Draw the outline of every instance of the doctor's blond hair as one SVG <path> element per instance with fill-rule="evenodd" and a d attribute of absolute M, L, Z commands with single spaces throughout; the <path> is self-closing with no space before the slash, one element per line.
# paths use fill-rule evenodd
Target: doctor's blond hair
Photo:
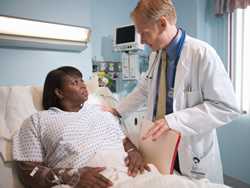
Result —
<path fill-rule="evenodd" d="M 148 22 L 153 21 L 157 21 L 161 16 L 165 16 L 168 21 L 172 24 L 176 24 L 177 19 L 176 12 L 174 5 L 171 0 L 140 0 L 134 10 L 132 11 L 130 16 L 131 16 L 133 20 L 135 17 L 140 16 L 144 20 Z"/>

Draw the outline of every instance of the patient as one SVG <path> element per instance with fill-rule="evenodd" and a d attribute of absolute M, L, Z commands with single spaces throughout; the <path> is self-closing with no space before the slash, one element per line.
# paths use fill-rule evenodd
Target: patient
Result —
<path fill-rule="evenodd" d="M 47 188 L 63 184 L 78 188 L 105 188 L 109 187 L 122 188 L 163 188 L 167 187 L 198 188 L 202 187 L 206 188 L 225 187 L 223 186 L 212 184 L 205 180 L 191 180 L 184 177 L 174 175 L 164 176 L 160 175 L 154 166 L 147 166 L 142 157 L 136 148 L 124 134 L 118 120 L 113 117 L 109 112 L 103 112 L 101 108 L 87 103 L 88 93 L 80 71 L 73 67 L 62 67 L 48 73 L 45 81 L 43 95 L 43 106 L 45 110 L 34 114 L 24 122 L 19 131 L 13 136 L 13 157 L 16 163 L 19 176 L 25 187 L 38 188 Z M 146 173 L 141 174 L 146 169 Z"/>
<path fill-rule="evenodd" d="M 109 113 L 103 111 L 97 106 L 84 103 L 88 98 L 88 93 L 80 71 L 73 67 L 62 67 L 48 73 L 45 81 L 43 95 L 43 106 L 45 110 L 32 115 L 29 119 L 25 121 L 19 132 L 13 137 L 13 157 L 16 162 L 19 176 L 24 185 L 28 187 L 49 187 L 59 184 L 68 184 L 74 187 L 107 187 L 112 186 L 112 182 L 100 173 L 105 169 L 104 162 L 100 160 L 101 166 L 97 165 L 98 157 L 104 156 L 106 150 L 108 155 L 115 152 L 121 159 L 124 164 L 125 157 L 128 167 L 128 174 L 134 176 L 138 173 L 138 170 L 142 172 L 144 168 L 149 169 L 138 152 L 128 139 L 124 139 L 124 135 L 117 119 Z M 129 154 L 127 157 L 124 148 Z M 123 139 L 125 140 L 123 148 Z"/>

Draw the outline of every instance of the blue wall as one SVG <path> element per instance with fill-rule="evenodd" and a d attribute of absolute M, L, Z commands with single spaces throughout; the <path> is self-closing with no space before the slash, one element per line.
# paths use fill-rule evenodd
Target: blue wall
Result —
<path fill-rule="evenodd" d="M 196 37 L 197 35 L 197 18 L 196 14 L 197 10 L 197 5 L 196 0 L 190 0 L 186 1 L 178 0 L 173 0 L 174 3 L 176 8 L 177 14 L 177 25 L 181 27 L 186 30 L 186 32 L 192 36 Z"/>
<path fill-rule="evenodd" d="M 214 16 L 213 9 L 213 0 L 190 0 L 186 1 L 180 0 L 173 0 L 176 7 L 178 20 L 178 25 L 186 30 L 188 34 L 195 37 L 205 41 L 212 45 L 216 50 L 222 59 L 226 68 L 227 62 L 227 16 L 219 17 Z"/>
<path fill-rule="evenodd" d="M 249 184 L 250 184 L 250 165 L 249 161 L 250 155 L 250 141 L 249 137 L 250 133 L 250 117 L 245 115 L 238 119 L 223 127 L 218 129 L 219 142 L 221 147 L 221 155 L 223 162 L 223 166 L 225 174 L 230 175 L 228 176 L 236 177 L 245 182 Z"/>
<path fill-rule="evenodd" d="M 197 10 L 197 38 L 199 38 L 206 41 L 212 45 L 216 50 L 224 63 L 225 67 L 227 67 L 227 63 L 228 59 L 227 57 L 228 35 L 227 31 L 228 29 L 227 16 L 220 17 L 216 17 L 214 14 L 214 8 L 213 6 L 214 0 L 209 0 L 203 1 L 197 0 L 198 9 Z"/>
<path fill-rule="evenodd" d="M 91 67 L 92 59 L 100 61 L 116 61 L 120 60 L 120 54 L 112 51 L 112 37 L 115 26 L 126 25 L 131 23 L 129 14 L 138 1 L 134 0 L 105 0 L 105 3 L 100 4 L 100 0 L 76 0 L 72 1 L 64 0 L 57 1 L 59 0 L 21 0 L 0 0 L 0 14 L 29 18 L 60 23 L 82 26 L 87 26 L 92 28 L 92 33 L 91 40 L 86 50 L 80 53 L 47 51 L 14 49 L 6 49 L 0 48 L 0 54 L 1 58 L 0 67 L 0 85 L 33 84 L 42 84 L 47 72 L 54 68 L 64 65 L 72 65 L 78 67 L 84 74 L 87 79 L 91 76 L 92 66 Z"/>
<path fill-rule="evenodd" d="M 92 14 L 91 14 L 93 22 L 92 23 L 94 29 L 93 34 L 93 59 L 100 61 L 120 61 L 120 54 L 112 51 L 112 46 L 113 34 L 115 27 L 125 25 L 131 24 L 132 22 L 130 18 L 129 14 L 133 9 L 136 6 L 137 0 L 105 0 L 105 3 L 100 3 L 100 0 L 93 0 L 92 3 Z"/>
<path fill-rule="evenodd" d="M 34 84 L 42 85 L 47 72 L 57 67 L 64 65 L 72 65 L 78 67 L 84 74 L 85 78 L 88 78 L 91 74 L 92 69 L 91 65 L 92 49 L 92 43 L 90 43 L 88 48 L 84 51 L 80 53 L 47 51 L 14 49 L 4 49 L 0 48 L 0 85 Z M 12 0 L 0 0 L 0 14 L 22 17 L 67 24 L 92 27 L 91 12 L 91 0 L 76 0 L 72 1 L 64 0 Z"/>

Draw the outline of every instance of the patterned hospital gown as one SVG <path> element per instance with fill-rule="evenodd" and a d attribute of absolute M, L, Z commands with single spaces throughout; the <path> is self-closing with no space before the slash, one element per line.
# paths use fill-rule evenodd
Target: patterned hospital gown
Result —
<path fill-rule="evenodd" d="M 28 119 L 25 122 L 18 132 L 14 135 L 13 142 L 13 159 L 19 161 L 30 161 L 45 162 L 49 167 L 56 168 L 80 168 L 85 166 L 90 159 L 94 156 L 96 152 L 103 150 L 120 150 L 123 148 L 122 141 L 124 135 L 118 120 L 110 113 L 102 111 L 99 106 L 87 104 L 81 108 L 80 112 L 66 112 L 56 108 L 51 108 L 48 110 L 39 112 L 33 115 Z"/>

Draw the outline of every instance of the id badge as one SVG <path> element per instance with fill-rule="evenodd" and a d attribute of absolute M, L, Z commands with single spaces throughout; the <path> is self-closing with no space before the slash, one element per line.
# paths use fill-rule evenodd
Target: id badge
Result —
<path fill-rule="evenodd" d="M 199 162 L 200 164 L 200 159 L 197 157 L 193 157 L 193 159 L 192 168 L 190 172 L 191 172 L 193 178 L 198 179 L 200 179 L 205 178 L 206 174 L 204 169 L 201 168 Z"/>

